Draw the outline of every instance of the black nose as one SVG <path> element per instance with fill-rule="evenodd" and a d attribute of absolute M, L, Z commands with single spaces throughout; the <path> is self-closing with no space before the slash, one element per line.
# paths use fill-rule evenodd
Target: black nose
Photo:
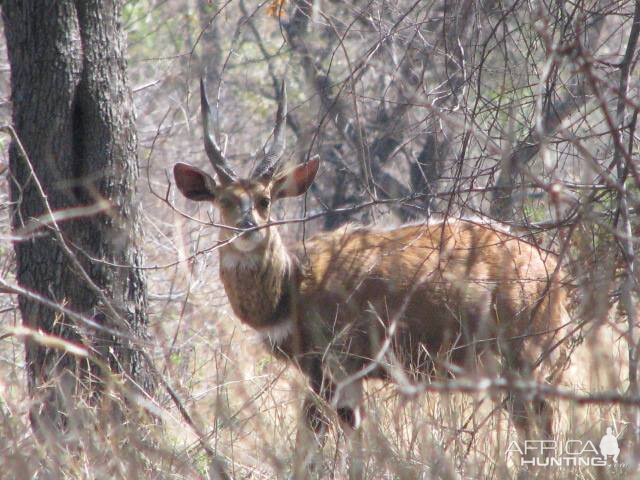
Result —
<path fill-rule="evenodd" d="M 245 219 L 241 221 L 240 221 L 237 226 L 242 229 L 249 229 L 254 228 L 257 226 L 255 222 L 253 220 Z"/>

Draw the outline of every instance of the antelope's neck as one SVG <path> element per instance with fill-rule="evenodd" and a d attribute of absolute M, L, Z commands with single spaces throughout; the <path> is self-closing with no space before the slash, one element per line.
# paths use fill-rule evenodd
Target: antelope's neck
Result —
<path fill-rule="evenodd" d="M 284 336 L 289 334 L 293 324 L 289 313 L 290 309 L 291 289 L 295 283 L 293 262 L 278 233 L 271 231 L 265 247 L 255 252 L 239 252 L 229 245 L 220 249 L 220 276 L 233 310 L 242 322 L 271 337 L 275 335 Z"/>

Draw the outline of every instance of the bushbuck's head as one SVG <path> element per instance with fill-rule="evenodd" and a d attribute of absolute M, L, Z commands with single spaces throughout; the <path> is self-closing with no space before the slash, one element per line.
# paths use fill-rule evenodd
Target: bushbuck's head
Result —
<path fill-rule="evenodd" d="M 309 188 L 318 170 L 319 159 L 313 159 L 306 163 L 284 171 L 280 167 L 279 161 L 285 148 L 286 92 L 284 81 L 279 94 L 279 101 L 273 137 L 270 148 L 265 151 L 263 159 L 248 178 L 239 178 L 227 163 L 223 153 L 210 129 L 211 123 L 211 110 L 207 97 L 204 82 L 201 78 L 200 86 L 202 123 L 203 127 L 205 150 L 217 176 L 217 181 L 210 175 L 198 168 L 184 163 L 177 163 L 174 167 L 174 175 L 177 186 L 184 196 L 191 200 L 212 202 L 220 211 L 222 224 L 237 230 L 235 234 L 245 231 L 230 244 L 239 251 L 249 252 L 266 244 L 269 234 L 269 228 L 256 228 L 269 223 L 272 202 L 283 198 L 301 195 Z"/>

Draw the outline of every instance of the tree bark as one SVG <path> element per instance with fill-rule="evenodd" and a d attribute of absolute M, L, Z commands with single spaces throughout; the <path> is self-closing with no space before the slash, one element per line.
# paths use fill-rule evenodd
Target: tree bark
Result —
<path fill-rule="evenodd" d="M 14 208 L 12 221 L 14 229 L 20 229 L 48 212 L 90 206 L 101 200 L 108 200 L 110 207 L 100 214 L 69 220 L 40 229 L 34 238 L 15 243 L 18 282 L 23 287 L 85 316 L 111 324 L 115 322 L 114 311 L 128 323 L 130 333 L 139 338 L 145 335 L 147 325 L 145 284 L 139 246 L 141 238 L 135 199 L 138 171 L 137 148 L 132 99 L 126 75 L 126 44 L 120 21 L 121 1 L 73 0 L 3 0 L 2 10 L 11 71 L 11 98 L 13 105 L 13 124 L 28 156 L 24 159 L 14 141 L 10 150 L 10 193 Z M 34 428 L 64 428 L 69 405 L 63 400 L 70 393 L 95 395 L 100 388 L 88 373 L 98 373 L 68 354 L 26 341 L 29 392 L 34 399 L 31 417 Z M 102 333 L 82 331 L 73 321 L 34 301 L 21 297 L 19 303 L 24 325 L 85 344 L 115 370 L 149 391 L 153 389 L 152 382 L 138 350 Z M 38 187 L 39 181 L 45 194 L 43 199 Z M 60 235 L 53 231 L 59 225 Z"/>

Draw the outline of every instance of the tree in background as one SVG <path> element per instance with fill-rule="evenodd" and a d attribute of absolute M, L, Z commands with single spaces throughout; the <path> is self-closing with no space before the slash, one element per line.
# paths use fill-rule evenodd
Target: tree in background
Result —
<path fill-rule="evenodd" d="M 141 268 L 141 236 L 135 199 L 138 174 L 137 143 L 131 94 L 126 75 L 126 44 L 120 21 L 122 1 L 72 1 L 7 0 L 1 4 L 11 70 L 11 95 L 15 136 L 10 151 L 10 185 L 13 227 L 16 234 L 30 232 L 15 244 L 17 280 L 24 293 L 18 299 L 24 326 L 85 345 L 93 355 L 147 393 L 153 384 L 135 341 L 144 338 L 147 326 L 145 279 Z M 79 360 L 69 353 L 29 339 L 25 340 L 29 391 L 32 398 L 31 421 L 36 430 L 65 428 L 75 393 L 97 398 L 103 372 L 86 360 Z M 97 322 L 90 330 L 73 315 L 67 315 L 55 305 Z"/>

